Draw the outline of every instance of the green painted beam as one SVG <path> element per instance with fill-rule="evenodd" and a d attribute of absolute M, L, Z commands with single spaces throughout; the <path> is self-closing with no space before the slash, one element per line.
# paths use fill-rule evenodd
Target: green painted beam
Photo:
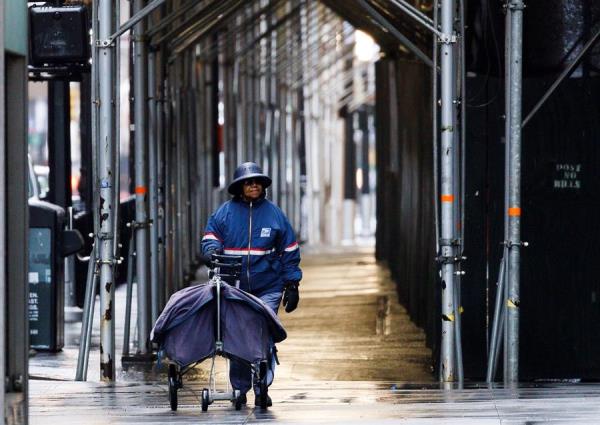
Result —
<path fill-rule="evenodd" d="M 27 7 L 27 3 L 22 0 L 5 0 L 5 20 L 4 24 L 5 46 L 5 50 L 18 55 L 26 56 L 28 51 L 28 30 Z"/>

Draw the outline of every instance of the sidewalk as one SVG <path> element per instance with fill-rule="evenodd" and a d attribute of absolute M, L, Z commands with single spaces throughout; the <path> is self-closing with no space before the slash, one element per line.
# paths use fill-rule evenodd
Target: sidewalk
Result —
<path fill-rule="evenodd" d="M 425 347 L 424 333 L 410 322 L 403 308 L 397 303 L 393 284 L 389 281 L 387 271 L 376 264 L 370 251 L 348 252 L 313 252 L 307 249 L 303 256 L 304 279 L 301 285 L 301 301 L 299 309 L 291 314 L 280 313 L 289 335 L 287 340 L 278 345 L 281 364 L 277 369 L 275 382 L 270 390 L 274 405 L 265 412 L 255 409 L 250 393 L 248 406 L 237 413 L 229 403 L 215 402 L 205 414 L 200 410 L 200 393 L 206 382 L 208 361 L 184 379 L 184 388 L 179 391 L 179 410 L 170 412 L 165 375 L 155 372 L 125 372 L 119 368 L 117 382 L 111 385 L 100 383 L 97 347 L 98 331 L 96 326 L 88 382 L 74 382 L 77 353 L 76 339 L 70 338 L 70 345 L 59 355 L 39 355 L 31 359 L 31 375 L 40 379 L 30 379 L 30 424 L 126 424 L 269 423 L 396 423 L 443 424 L 450 423 L 491 424 L 547 422 L 558 423 L 598 423 L 600 416 L 600 385 L 592 384 L 537 386 L 523 386 L 515 389 L 491 388 L 473 383 L 461 390 L 445 388 L 434 382 L 430 369 L 430 350 Z M 117 325 L 122 325 L 124 288 L 119 288 L 117 296 Z M 224 385 L 225 374 L 224 363 L 219 362 L 218 382 Z M 78 326 L 69 325 L 68 332 L 78 336 Z M 119 354 L 121 338 L 117 336 Z"/>
<path fill-rule="evenodd" d="M 304 278 L 301 284 L 301 301 L 299 309 L 292 314 L 280 313 L 289 336 L 279 347 L 282 364 L 278 371 L 278 379 L 300 380 L 389 381 L 408 381 L 427 382 L 433 379 L 430 368 L 431 351 L 425 347 L 425 333 L 411 322 L 403 307 L 398 304 L 394 285 L 389 278 L 387 270 L 377 265 L 371 252 L 366 250 L 362 253 L 318 253 L 304 256 L 303 264 Z"/>

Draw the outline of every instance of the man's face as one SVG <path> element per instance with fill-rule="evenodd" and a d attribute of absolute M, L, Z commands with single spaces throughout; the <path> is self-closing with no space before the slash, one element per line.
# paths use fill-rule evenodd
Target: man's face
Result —
<path fill-rule="evenodd" d="M 243 182 L 243 197 L 248 201 L 254 201 L 259 199 L 262 195 L 263 191 L 263 187 L 261 183 L 258 179 L 248 179 Z"/>

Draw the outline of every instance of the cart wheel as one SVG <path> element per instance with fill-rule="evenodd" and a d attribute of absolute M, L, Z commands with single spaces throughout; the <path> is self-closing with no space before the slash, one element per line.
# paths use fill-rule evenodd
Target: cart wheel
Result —
<path fill-rule="evenodd" d="M 169 365 L 168 374 L 169 399 L 170 405 L 172 411 L 176 411 L 178 406 L 178 402 L 177 391 L 179 386 L 177 369 L 175 365 Z"/>
<path fill-rule="evenodd" d="M 242 406 L 242 402 L 241 397 L 239 397 L 235 399 L 235 410 L 237 411 L 241 410 Z"/>
<path fill-rule="evenodd" d="M 266 382 L 266 379 L 262 379 L 260 385 L 260 406 L 261 410 L 266 410 L 268 406 L 268 386 Z"/>
<path fill-rule="evenodd" d="M 259 383 L 260 395 L 261 396 L 260 401 L 260 406 L 261 410 L 266 410 L 268 406 L 268 386 L 267 382 L 268 378 L 267 374 L 268 368 L 268 364 L 265 360 L 260 363 L 260 379 Z"/>
<path fill-rule="evenodd" d="M 239 411 L 242 407 L 242 399 L 240 390 L 234 390 L 233 395 L 235 410 Z"/>
<path fill-rule="evenodd" d="M 209 393 L 208 389 L 204 388 L 202 391 L 202 396 L 201 407 L 203 412 L 205 412 L 208 410 L 209 400 Z"/>

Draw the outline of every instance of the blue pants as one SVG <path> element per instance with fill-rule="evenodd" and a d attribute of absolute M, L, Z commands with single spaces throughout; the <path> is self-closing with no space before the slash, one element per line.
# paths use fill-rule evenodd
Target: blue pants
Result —
<path fill-rule="evenodd" d="M 233 388 L 239 390 L 243 394 L 249 391 L 252 386 L 252 371 L 249 365 L 231 359 L 230 364 L 230 381 Z M 282 296 L 282 292 L 269 292 L 258 297 L 263 301 L 277 314 Z M 267 381 L 269 386 L 273 382 L 275 366 L 276 365 L 275 358 L 271 353 L 270 360 L 270 367 L 267 376 Z M 258 393 L 258 389 L 255 387 L 255 393 Z M 271 352 L 272 351 L 274 344 L 272 344 Z"/>

